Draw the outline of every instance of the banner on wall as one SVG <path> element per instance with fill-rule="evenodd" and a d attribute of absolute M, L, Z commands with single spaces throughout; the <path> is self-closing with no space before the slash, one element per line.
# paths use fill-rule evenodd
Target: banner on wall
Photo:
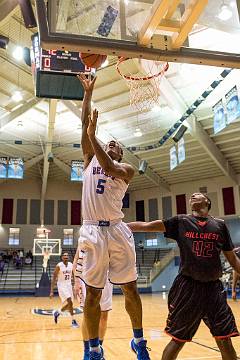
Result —
<path fill-rule="evenodd" d="M 177 167 L 178 163 L 177 154 L 176 148 L 174 145 L 171 149 L 170 147 L 170 170 L 172 170 Z"/>
<path fill-rule="evenodd" d="M 223 102 L 221 99 L 217 104 L 213 106 L 214 118 L 214 134 L 218 133 L 226 127 L 226 118 L 224 110 Z"/>
<path fill-rule="evenodd" d="M 7 157 L 0 157 L 0 179 L 4 179 L 7 178 Z"/>
<path fill-rule="evenodd" d="M 82 182 L 83 180 L 83 169 L 84 165 L 83 161 L 79 160 L 73 160 L 71 164 L 71 181 L 75 181 Z"/>
<path fill-rule="evenodd" d="M 181 138 L 178 143 L 178 160 L 179 164 L 183 162 L 186 158 L 185 149 L 185 145 L 184 138 Z"/>
<path fill-rule="evenodd" d="M 24 162 L 22 158 L 9 158 L 8 165 L 8 178 L 13 179 L 23 179 L 24 169 Z"/>
<path fill-rule="evenodd" d="M 225 95 L 226 101 L 227 119 L 228 124 L 232 123 L 233 122 L 240 117 L 240 103 L 238 95 L 237 87 L 235 86 Z"/>

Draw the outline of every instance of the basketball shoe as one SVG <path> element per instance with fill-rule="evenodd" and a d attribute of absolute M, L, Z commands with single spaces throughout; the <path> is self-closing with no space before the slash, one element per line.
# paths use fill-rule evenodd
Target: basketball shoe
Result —
<path fill-rule="evenodd" d="M 149 350 L 146 345 L 148 341 L 144 340 L 141 341 L 137 344 L 136 345 L 133 338 L 130 343 L 132 351 L 136 353 L 137 355 L 137 360 L 150 360 L 149 354 L 148 351 Z"/>
<path fill-rule="evenodd" d="M 79 328 L 79 325 L 76 320 L 72 320 L 72 328 Z"/>
<path fill-rule="evenodd" d="M 90 358 L 90 349 L 85 349 L 84 351 L 84 355 L 83 360 L 89 360 Z"/>
<path fill-rule="evenodd" d="M 101 352 L 99 353 L 94 351 L 90 351 L 90 355 L 89 360 L 105 360 L 104 357 L 104 352 L 102 346 L 101 348 Z"/>
<path fill-rule="evenodd" d="M 57 325 L 58 321 L 58 317 L 60 316 L 60 312 L 56 310 L 55 312 L 54 310 L 53 317 L 54 315 L 54 320 Z"/>

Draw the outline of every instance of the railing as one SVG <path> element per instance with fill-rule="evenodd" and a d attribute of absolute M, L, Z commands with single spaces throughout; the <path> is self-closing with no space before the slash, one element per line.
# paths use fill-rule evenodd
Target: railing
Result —
<path fill-rule="evenodd" d="M 22 279 L 23 271 L 23 266 L 24 266 L 23 262 L 23 258 L 22 257 L 21 268 L 20 278 L 19 285 L 19 291 L 21 288 Z"/>
<path fill-rule="evenodd" d="M 6 273 L 4 283 L 4 285 L 2 290 L 5 290 L 7 279 L 9 270 L 9 266 L 10 262 L 9 260 Z"/>
<path fill-rule="evenodd" d="M 175 249 L 172 249 L 161 259 L 159 264 L 155 264 L 153 268 L 150 272 L 150 283 L 156 279 L 156 278 L 169 263 L 174 259 L 175 255 Z"/>
<path fill-rule="evenodd" d="M 150 285 L 149 280 L 147 276 L 139 276 L 137 282 L 138 287 L 148 287 Z"/>
<path fill-rule="evenodd" d="M 34 265 L 35 279 L 35 288 L 36 290 L 37 282 L 37 266 L 36 262 L 37 264 L 36 257 L 36 256 L 33 257 Z"/>

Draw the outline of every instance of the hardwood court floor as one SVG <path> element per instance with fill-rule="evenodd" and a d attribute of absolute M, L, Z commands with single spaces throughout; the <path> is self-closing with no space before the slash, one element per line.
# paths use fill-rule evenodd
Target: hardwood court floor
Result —
<path fill-rule="evenodd" d="M 60 318 L 59 324 L 55 325 L 51 316 L 33 315 L 31 311 L 34 308 L 50 309 L 59 307 L 60 303 L 57 297 L 51 300 L 47 298 L 0 298 L 0 360 L 48 360 L 52 359 L 61 360 L 82 360 L 82 351 L 81 330 L 70 328 L 70 318 L 66 317 Z M 124 297 L 115 295 L 113 303 L 113 310 L 110 314 L 108 330 L 104 346 L 107 360 L 132 360 L 137 359 L 129 349 L 129 342 L 131 338 L 131 332 L 130 323 L 127 315 L 124 310 Z M 163 299 L 162 293 L 157 295 L 143 295 L 144 319 L 145 335 L 148 341 L 148 345 L 152 348 L 151 355 L 151 360 L 160 360 L 163 349 L 170 339 L 163 331 L 167 313 L 166 299 Z M 178 360 L 202 360 L 207 359 L 216 360 L 221 358 L 214 341 L 203 323 L 194 338 L 195 342 L 186 344 L 179 356 Z M 240 321 L 240 302 L 234 302 L 229 300 L 239 326 Z M 239 358 L 240 356 L 240 338 L 238 337 L 233 339 Z M 76 317 L 81 324 L 82 314 Z"/>

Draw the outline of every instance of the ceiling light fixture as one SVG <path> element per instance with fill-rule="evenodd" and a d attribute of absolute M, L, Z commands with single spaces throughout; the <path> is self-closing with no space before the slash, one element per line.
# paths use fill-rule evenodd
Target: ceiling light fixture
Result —
<path fill-rule="evenodd" d="M 153 112 L 157 112 L 161 111 L 161 106 L 156 104 L 156 105 L 153 106 L 152 110 Z"/>
<path fill-rule="evenodd" d="M 232 17 L 233 13 L 232 9 L 231 9 L 228 4 L 227 6 L 223 1 L 223 5 L 222 3 L 221 8 L 219 14 L 217 16 L 220 20 L 225 21 L 229 20 Z"/>
<path fill-rule="evenodd" d="M 23 100 L 23 97 L 20 91 L 15 91 L 11 98 L 12 100 L 16 102 L 21 102 L 19 101 Z"/>
<path fill-rule="evenodd" d="M 23 128 L 23 123 L 21 119 L 19 119 L 17 125 L 18 128 L 21 129 Z"/>
<path fill-rule="evenodd" d="M 141 137 L 143 135 L 140 129 L 141 128 L 136 128 L 135 133 L 134 131 L 134 136 L 137 137 Z"/>
<path fill-rule="evenodd" d="M 24 60 L 23 59 L 23 48 L 19 46 L 17 46 L 13 51 L 12 55 L 13 55 L 14 58 L 18 61 Z"/>

